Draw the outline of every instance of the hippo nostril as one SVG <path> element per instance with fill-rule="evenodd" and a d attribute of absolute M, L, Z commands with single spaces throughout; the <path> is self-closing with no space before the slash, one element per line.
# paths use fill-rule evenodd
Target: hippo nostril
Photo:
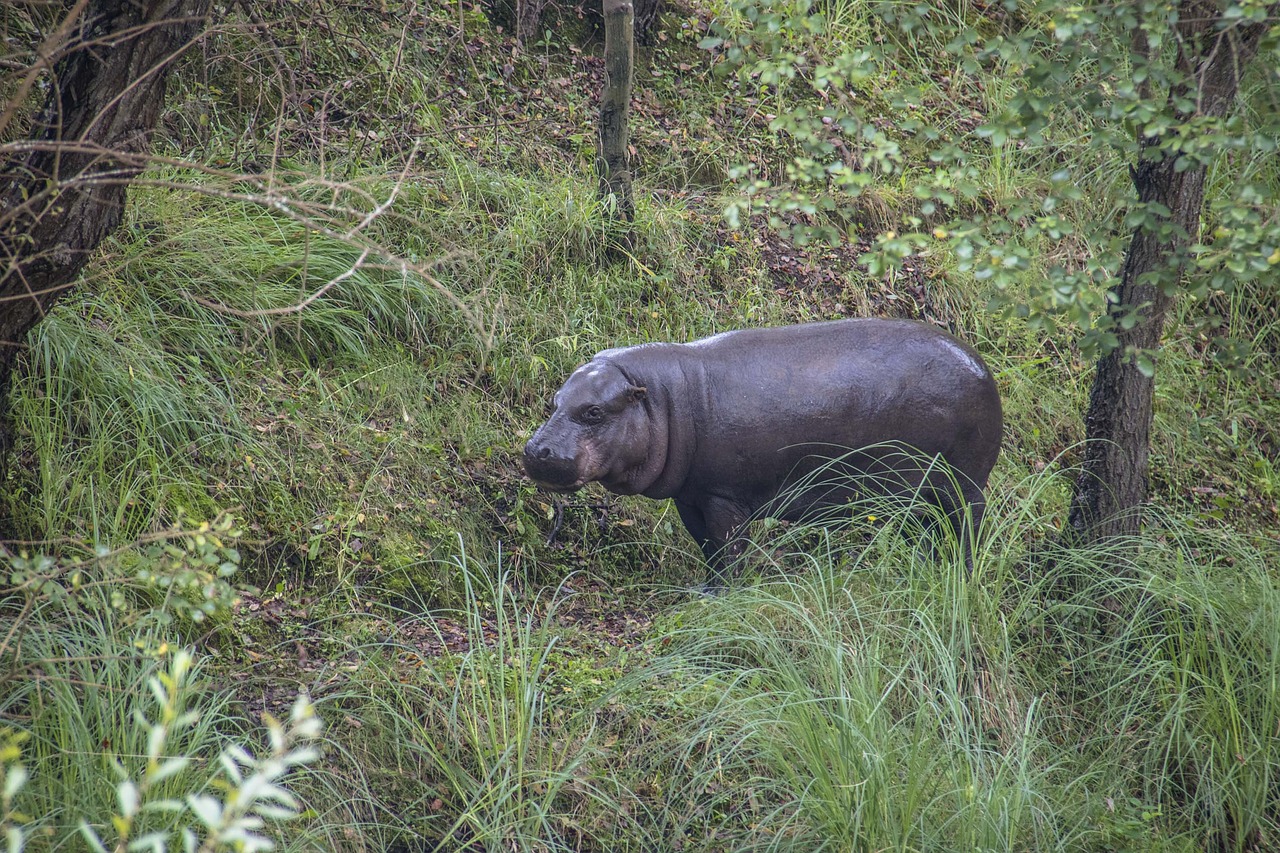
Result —
<path fill-rule="evenodd" d="M 547 459 L 551 454 L 551 449 L 548 447 L 541 447 L 536 453 L 536 457 L 539 459 Z"/>

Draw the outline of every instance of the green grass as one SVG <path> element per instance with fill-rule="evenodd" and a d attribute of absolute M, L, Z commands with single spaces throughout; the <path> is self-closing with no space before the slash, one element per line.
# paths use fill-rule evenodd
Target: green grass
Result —
<path fill-rule="evenodd" d="M 1178 520 L 1127 547 L 1028 554 L 1017 533 L 1035 525 L 1022 501 L 993 508 L 986 549 L 971 580 L 955 561 L 940 566 L 923 560 L 892 530 L 865 541 L 796 530 L 770 547 L 785 554 L 761 582 L 721 598 L 693 603 L 674 614 L 669 647 L 637 680 L 628 697 L 652 715 L 662 706 L 702 708 L 673 736 L 662 758 L 675 802 L 696 802 L 698 814 L 660 814 L 709 849 L 879 850 L 883 849 L 1188 850 L 1206 842 L 1243 850 L 1276 833 L 1275 769 L 1269 759 L 1279 721 L 1275 694 L 1278 590 L 1266 567 L 1273 558 L 1240 540 L 1187 529 Z M 1075 581 L 1065 598 L 1044 559 Z M 1034 478 L 1023 489 L 1053 489 L 1047 478 Z"/>
<path fill-rule="evenodd" d="M 116 765 L 137 779 L 147 765 L 148 729 L 135 723 L 137 714 L 152 712 L 152 694 L 147 682 L 165 669 L 168 656 L 156 631 L 137 633 L 130 630 L 128 611 L 112 607 L 107 591 L 91 590 L 70 604 L 56 599 L 42 603 L 13 661 L 24 669 L 6 673 L 0 699 L 0 715 L 17 722 L 29 736 L 22 753 L 30 778 L 17 801 L 18 810 L 33 818 L 26 827 L 33 849 L 75 849 L 80 843 L 80 822 L 85 822 L 101 833 L 110 833 L 112 816 L 118 814 Z M 177 714 L 196 713 L 196 720 L 168 745 L 179 754 L 200 759 L 156 785 L 150 793 L 159 800 L 207 791 L 208 762 L 241 727 L 226 692 L 210 688 L 206 666 L 198 665 L 174 709 Z M 163 814 L 144 814 L 137 828 L 140 833 L 171 825 Z"/>
<path fill-rule="evenodd" d="M 306 230 L 294 216 L 223 196 L 215 184 L 195 194 L 173 189 L 178 173 L 160 169 L 135 189 L 127 226 L 93 270 L 92 285 L 68 298 L 35 333 L 33 369 L 24 375 L 14 403 L 30 464 L 18 470 L 10 524 L 24 538 L 124 543 L 187 513 L 206 516 L 231 506 L 248 524 L 250 578 L 265 585 L 323 583 L 351 598 L 363 582 L 391 588 L 393 574 L 446 600 L 463 592 L 458 577 L 438 575 L 458 531 L 470 547 L 488 547 L 495 535 L 533 552 L 552 510 L 513 469 L 514 458 L 556 382 L 601 347 L 617 342 L 688 338 L 762 318 L 786 319 L 757 281 L 741 284 L 748 255 L 739 250 L 706 272 L 694 265 L 711 229 L 679 203 L 641 203 L 634 263 L 604 264 L 609 237 L 600 228 L 593 181 L 541 171 L 519 174 L 480 167 L 454 154 L 446 167 L 401 179 L 361 177 L 340 204 L 296 173 L 299 202 L 309 221 L 328 221 L 329 234 Z M 396 199 L 356 240 L 333 235 L 356 201 Z M 712 278 L 734 282 L 715 298 L 690 303 L 683 294 Z M 644 530 L 657 524 L 641 510 Z"/>
<path fill-rule="evenodd" d="M 398 622 L 408 637 L 440 630 L 439 617 L 454 617 L 473 640 L 469 651 L 424 657 L 413 644 L 381 643 L 357 648 L 362 670 L 335 706 L 351 726 L 357 766 L 376 769 L 383 827 L 442 851 L 467 840 L 485 849 L 644 850 L 678 845 L 688 850 L 1139 850 L 1254 849 L 1278 830 L 1273 750 L 1280 709 L 1276 699 L 1279 592 L 1269 570 L 1276 556 L 1235 535 L 1197 529 L 1184 518 L 1166 517 L 1139 540 L 1084 550 L 1046 549 L 1033 531 L 1051 526 L 1056 477 L 1036 474 L 994 504 L 972 578 L 954 552 L 940 563 L 922 557 L 915 514 L 874 503 L 861 508 L 878 523 L 853 529 L 767 528 L 750 577 L 720 598 L 694 598 L 664 609 L 646 649 L 618 674 L 568 667 L 569 634 L 557 623 L 564 593 L 537 588 L 473 557 L 457 559 L 471 586 L 461 609 Z"/>
<path fill-rule="evenodd" d="M 875 521 L 846 528 L 766 527 L 752 572 L 723 597 L 686 599 L 663 610 L 646 647 L 623 667 L 582 666 L 559 613 L 570 602 L 564 589 L 548 589 L 459 549 L 454 570 L 465 579 L 465 596 L 456 610 L 389 610 L 373 644 L 351 639 L 349 624 L 334 620 L 330 629 L 348 676 L 323 678 L 318 708 L 329 724 L 327 758 L 290 782 L 308 808 L 306 822 L 285 834 L 287 850 L 328 844 L 409 842 L 427 848 L 641 850 L 678 843 L 690 850 L 899 850 L 932 849 L 1137 850 L 1254 849 L 1278 830 L 1273 734 L 1280 725 L 1280 593 L 1270 572 L 1276 556 L 1235 534 L 1199 529 L 1183 517 L 1161 517 L 1140 540 L 1081 550 L 1046 549 L 1039 534 L 1062 509 L 1055 475 L 1034 475 L 993 501 L 972 578 L 952 546 L 935 562 L 919 547 L 920 519 L 909 507 L 870 503 L 849 512 Z M 129 627 L 129 614 L 83 583 L 75 617 L 61 598 L 45 599 L 20 652 L 43 676 L 9 681 L 1 711 L 31 735 L 21 756 L 33 772 L 16 805 L 38 819 L 28 829 L 35 845 L 72 838 L 81 819 L 101 828 L 115 807 L 112 754 L 127 767 L 147 750 L 134 710 L 150 700 L 145 684 L 164 663 L 161 634 Z M 169 754 L 214 753 L 244 728 L 207 662 L 197 664 L 193 685 L 210 684 L 181 699 L 200 714 Z M 209 777 L 198 761 L 155 793 L 191 791 Z M 456 642 L 459 628 L 471 645 L 449 654 L 424 653 L 414 636 Z"/>
<path fill-rule="evenodd" d="M 381 775 L 391 776 L 390 785 L 410 788 L 406 801 L 394 810 L 405 833 L 426 839 L 427 849 L 449 850 L 467 846 L 494 851 L 575 850 L 590 833 L 583 813 L 617 813 L 617 783 L 594 772 L 601 748 L 592 715 L 556 668 L 563 666 L 553 625 L 564 594 L 557 590 L 527 601 L 516 599 L 512 578 L 501 565 L 491 571 L 460 552 L 455 569 L 465 580 L 465 600 L 457 616 L 471 639 L 469 649 L 437 656 L 392 643 L 356 650 L 368 665 L 358 678 L 366 693 L 356 702 L 354 689 L 345 697 L 352 716 L 379 727 L 382 740 L 367 747 L 380 750 Z M 425 631 L 445 646 L 434 613 L 401 621 L 400 628 L 412 634 Z"/>

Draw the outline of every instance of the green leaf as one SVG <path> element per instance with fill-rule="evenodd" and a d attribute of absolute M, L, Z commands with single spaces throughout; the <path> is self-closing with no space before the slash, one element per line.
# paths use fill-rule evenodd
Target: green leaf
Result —
<path fill-rule="evenodd" d="M 1135 354 L 1134 361 L 1136 367 L 1142 375 L 1148 378 L 1153 378 L 1155 374 L 1155 363 L 1151 356 L 1145 352 L 1139 352 Z"/>

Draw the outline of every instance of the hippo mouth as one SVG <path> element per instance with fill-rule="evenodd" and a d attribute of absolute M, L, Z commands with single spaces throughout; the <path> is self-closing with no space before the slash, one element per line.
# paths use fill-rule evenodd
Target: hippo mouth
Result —
<path fill-rule="evenodd" d="M 587 482 L 583 479 L 579 479 L 567 484 L 549 482 L 542 479 L 532 478 L 537 486 L 545 490 L 557 493 L 567 494 L 575 492 L 581 489 Z"/>

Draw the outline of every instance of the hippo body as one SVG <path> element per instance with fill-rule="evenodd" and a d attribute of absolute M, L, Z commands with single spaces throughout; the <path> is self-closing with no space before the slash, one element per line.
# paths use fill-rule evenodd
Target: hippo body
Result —
<path fill-rule="evenodd" d="M 719 587 L 726 566 L 739 556 L 745 544 L 738 538 L 748 520 L 761 515 L 793 520 L 864 493 L 919 494 L 944 509 L 969 555 L 968 529 L 977 530 L 985 505 L 984 488 L 999 451 L 1002 428 L 1001 404 L 993 377 L 977 353 L 938 328 L 907 320 L 851 319 L 791 326 L 731 331 L 685 344 L 657 343 L 605 350 L 575 371 L 556 395 L 554 412 L 525 445 L 524 460 L 529 477 L 553 491 L 572 491 L 596 480 L 615 493 L 673 499 L 684 525 L 703 550 L 709 565 L 708 586 Z M 950 465 L 950 474 L 933 462 L 938 456 Z M 962 523 L 967 506 L 972 514 L 972 527 Z"/>

